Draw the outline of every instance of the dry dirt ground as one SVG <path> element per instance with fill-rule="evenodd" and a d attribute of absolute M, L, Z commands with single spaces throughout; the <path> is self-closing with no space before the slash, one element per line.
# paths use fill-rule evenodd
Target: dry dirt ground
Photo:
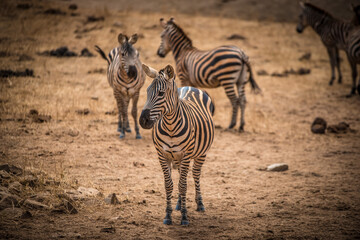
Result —
<path fill-rule="evenodd" d="M 343 84 L 328 85 L 330 72 L 327 54 L 317 35 L 309 28 L 301 36 L 295 32 L 298 3 L 292 0 L 272 1 L 186 1 L 181 4 L 177 1 L 46 1 L 1 1 L 0 34 L 0 68 L 15 70 L 33 69 L 35 77 L 0 78 L 0 163 L 14 164 L 30 171 L 42 171 L 63 183 L 95 188 L 105 195 L 115 192 L 121 203 L 115 206 L 105 204 L 101 197 L 80 206 L 78 214 L 54 214 L 49 211 L 31 210 L 33 217 L 26 219 L 0 218 L 0 238 L 21 239 L 52 239 L 56 238 L 111 239 L 360 239 L 360 97 L 345 98 L 351 87 L 350 70 L 345 56 L 342 52 Z M 160 42 L 159 17 L 173 17 L 192 39 L 195 46 L 201 49 L 209 49 L 219 45 L 233 44 L 243 48 L 250 57 L 257 82 L 263 91 L 263 95 L 253 95 L 248 85 L 245 133 L 225 130 L 230 121 L 230 105 L 222 88 L 208 90 L 216 105 L 215 122 L 218 126 L 214 142 L 202 171 L 202 189 L 206 213 L 195 212 L 194 187 L 191 172 L 188 179 L 188 202 L 190 226 L 180 227 L 180 213 L 173 212 L 174 225 L 168 226 L 161 224 L 165 213 L 165 197 L 162 172 L 151 139 L 151 131 L 140 130 L 144 139 L 136 140 L 134 131 L 121 141 L 116 130 L 117 115 L 105 112 L 116 112 L 115 100 L 106 78 L 106 62 L 98 56 L 62 58 L 43 56 L 37 53 L 65 46 L 78 54 L 85 47 L 95 54 L 93 46 L 97 44 L 107 52 L 117 45 L 117 36 L 120 32 L 130 34 L 137 33 L 142 35 L 136 44 L 143 62 L 157 69 L 174 63 L 172 54 L 161 60 L 155 54 Z M 350 125 L 351 131 L 340 133 L 311 134 L 310 127 L 315 117 L 323 117 L 330 125 L 344 121 Z M 320 5 L 340 16 L 351 18 L 347 4 L 342 1 L 315 1 Z M 270 73 L 302 68 L 311 68 L 311 74 L 280 77 L 256 74 L 260 69 Z M 52 117 L 50 122 L 34 123 L 27 115 L 32 108 Z M 284 172 L 269 172 L 258 170 L 278 161 L 289 164 L 289 170 Z M 138 107 L 139 114 L 146 100 L 147 81 L 142 89 Z M 43 14 L 50 7 L 62 10 L 66 15 Z M 87 16 L 104 16 L 104 21 L 88 22 Z M 231 34 L 241 34 L 246 40 L 226 40 Z M 102 227 L 115 227 L 115 233 L 101 232 Z M 30 3 L 30 9 L 16 8 L 18 3 Z M 298 61 L 300 57 L 310 51 L 310 60 Z M 78 10 L 68 10 L 71 3 L 77 3 Z M 88 109 L 89 113 L 83 116 L 76 111 Z M 237 16 L 235 6 L 242 13 Z"/>

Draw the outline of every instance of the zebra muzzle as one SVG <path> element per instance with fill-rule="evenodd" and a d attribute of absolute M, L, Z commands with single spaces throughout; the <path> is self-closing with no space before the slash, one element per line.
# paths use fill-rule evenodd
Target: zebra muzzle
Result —
<path fill-rule="evenodd" d="M 154 121 L 150 120 L 150 109 L 146 109 L 142 111 L 140 117 L 139 122 L 142 128 L 147 129 L 149 129 L 153 127 L 154 123 Z"/>
<path fill-rule="evenodd" d="M 161 57 L 162 58 L 166 57 L 165 56 L 165 54 L 161 53 L 160 50 L 160 48 L 157 52 L 157 55 Z"/>

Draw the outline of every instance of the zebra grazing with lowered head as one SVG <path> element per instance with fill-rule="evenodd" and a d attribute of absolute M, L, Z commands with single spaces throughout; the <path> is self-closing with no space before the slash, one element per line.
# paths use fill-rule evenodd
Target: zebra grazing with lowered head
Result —
<path fill-rule="evenodd" d="M 351 21 L 355 26 L 359 26 L 360 24 L 360 5 L 355 6 L 355 5 L 352 4 L 351 6 L 352 8 L 353 13 L 354 11 L 354 15 L 352 21 Z"/>
<path fill-rule="evenodd" d="M 135 34 L 129 38 L 125 35 L 119 33 L 118 40 L 120 46 L 111 50 L 107 58 L 104 52 L 96 45 L 96 50 L 108 63 L 108 67 L 107 76 L 109 84 L 113 88 L 114 96 L 116 100 L 119 114 L 118 123 L 118 130 L 121 139 L 125 137 L 125 132 L 132 132 L 129 126 L 128 113 L 128 106 L 131 98 L 132 100 L 132 110 L 131 112 L 135 123 L 136 139 L 141 139 L 137 117 L 137 105 L 140 90 L 144 83 L 146 77 L 142 69 L 138 51 L 133 46 L 137 40 L 137 34 Z"/>
<path fill-rule="evenodd" d="M 206 88 L 210 88 L 223 87 L 232 105 L 232 115 L 231 122 L 228 128 L 233 128 L 236 124 L 238 108 L 240 105 L 241 113 L 241 121 L 239 131 L 243 131 L 245 123 L 244 116 L 246 101 L 245 93 L 244 89 L 246 81 L 246 75 L 247 69 L 250 73 L 249 80 L 253 90 L 260 92 L 260 89 L 254 79 L 248 57 L 242 50 L 235 46 L 221 46 L 209 51 L 202 51 L 193 47 L 191 39 L 187 36 L 179 26 L 175 24 L 174 20 L 172 17 L 168 22 L 164 21 L 164 19 L 160 19 L 160 24 L 164 29 L 161 35 L 161 43 L 157 53 L 160 57 L 164 57 L 171 50 L 175 59 L 177 73 L 181 81 L 182 86 L 190 86 Z M 234 90 L 236 85 L 237 92 Z"/>
<path fill-rule="evenodd" d="M 172 210 L 171 203 L 173 187 L 173 182 L 171 176 L 171 164 L 178 168 L 180 176 L 178 188 L 179 188 L 179 195 L 176 210 L 180 210 L 182 215 L 181 221 L 181 225 L 188 225 L 186 202 L 187 180 L 187 176 L 189 168 L 190 160 L 194 160 L 192 172 L 195 184 L 196 195 L 197 211 L 205 211 L 200 190 L 200 180 L 201 168 L 205 160 L 207 151 L 209 150 L 214 138 L 214 126 L 212 117 L 214 110 L 214 106 L 209 96 L 204 92 L 192 87 L 187 87 L 177 88 L 175 81 L 175 76 L 174 69 L 169 65 L 158 72 L 155 70 L 143 64 L 143 68 L 145 72 L 149 77 L 154 79 L 147 90 L 147 100 L 140 117 L 140 124 L 143 128 L 148 129 L 153 128 L 152 137 L 164 175 L 166 195 L 166 215 L 163 224 L 172 224 L 172 220 L 171 216 Z"/>
<path fill-rule="evenodd" d="M 327 49 L 330 58 L 331 72 L 331 76 L 330 80 L 329 85 L 332 85 L 335 78 L 335 65 L 338 71 L 338 83 L 342 83 L 342 76 L 340 68 L 339 49 L 346 51 L 350 64 L 352 65 L 352 53 L 348 51 L 349 47 L 352 48 L 349 44 L 351 45 L 348 40 L 350 36 L 356 34 L 356 26 L 352 23 L 347 23 L 337 19 L 332 16 L 327 12 L 309 3 L 300 2 L 300 4 L 302 11 L 299 17 L 299 22 L 296 28 L 298 33 L 302 33 L 306 26 L 311 26 L 314 30 L 320 36 L 323 43 Z M 351 91 L 349 96 L 356 93 L 356 77 L 353 76 L 353 83 Z M 356 70 L 356 62 L 355 64 L 355 72 Z M 353 71 L 354 76 L 354 70 L 352 66 Z"/>

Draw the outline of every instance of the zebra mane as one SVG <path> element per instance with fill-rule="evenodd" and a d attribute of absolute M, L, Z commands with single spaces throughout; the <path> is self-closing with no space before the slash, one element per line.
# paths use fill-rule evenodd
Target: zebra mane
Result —
<path fill-rule="evenodd" d="M 310 3 L 305 3 L 305 6 L 309 8 L 320 15 L 324 15 L 326 16 L 334 19 L 334 17 L 328 12 Z"/>
<path fill-rule="evenodd" d="M 123 45 L 122 43 L 122 48 L 127 52 L 130 54 L 132 54 L 134 52 L 134 48 L 133 47 L 131 43 L 130 45 L 130 43 L 126 41 Z"/>
<path fill-rule="evenodd" d="M 191 48 L 192 46 L 192 41 L 182 29 L 183 28 L 181 28 L 172 21 L 170 21 L 166 24 L 169 24 L 173 26 L 181 35 L 185 36 L 188 41 L 190 45 Z"/>

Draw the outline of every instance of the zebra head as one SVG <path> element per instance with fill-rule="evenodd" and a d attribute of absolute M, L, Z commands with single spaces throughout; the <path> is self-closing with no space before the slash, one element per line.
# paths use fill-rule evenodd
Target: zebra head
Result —
<path fill-rule="evenodd" d="M 161 42 L 159 48 L 157 52 L 158 56 L 164 58 L 171 49 L 170 41 L 170 36 L 173 31 L 172 28 L 173 23 L 174 25 L 174 18 L 170 18 L 170 19 L 167 23 L 162 17 L 160 20 L 160 24 L 164 29 L 162 33 L 161 34 Z"/>
<path fill-rule="evenodd" d="M 175 75 L 174 70 L 172 66 L 168 65 L 163 69 L 158 72 L 154 69 L 143 64 L 142 66 L 147 76 L 154 79 L 150 85 L 147 89 L 147 100 L 143 109 L 139 120 L 140 124 L 144 129 L 148 129 L 152 128 L 155 122 L 159 119 L 166 114 L 174 111 L 177 104 L 178 97 L 177 88 L 175 82 Z"/>
<path fill-rule="evenodd" d="M 127 36 L 120 33 L 118 36 L 118 41 L 120 44 L 119 50 L 121 65 L 122 67 L 125 71 L 129 78 L 136 78 L 137 74 L 136 63 L 138 60 L 139 55 L 138 51 L 132 46 L 137 42 L 138 37 L 137 34 L 132 35 L 129 40 Z"/>
<path fill-rule="evenodd" d="M 298 24 L 296 28 L 296 30 L 298 33 L 302 33 L 306 26 L 308 25 L 307 20 L 305 15 L 306 13 L 306 7 L 304 3 L 305 2 L 299 2 L 300 6 L 302 10 L 301 14 L 299 16 L 299 20 Z"/>

